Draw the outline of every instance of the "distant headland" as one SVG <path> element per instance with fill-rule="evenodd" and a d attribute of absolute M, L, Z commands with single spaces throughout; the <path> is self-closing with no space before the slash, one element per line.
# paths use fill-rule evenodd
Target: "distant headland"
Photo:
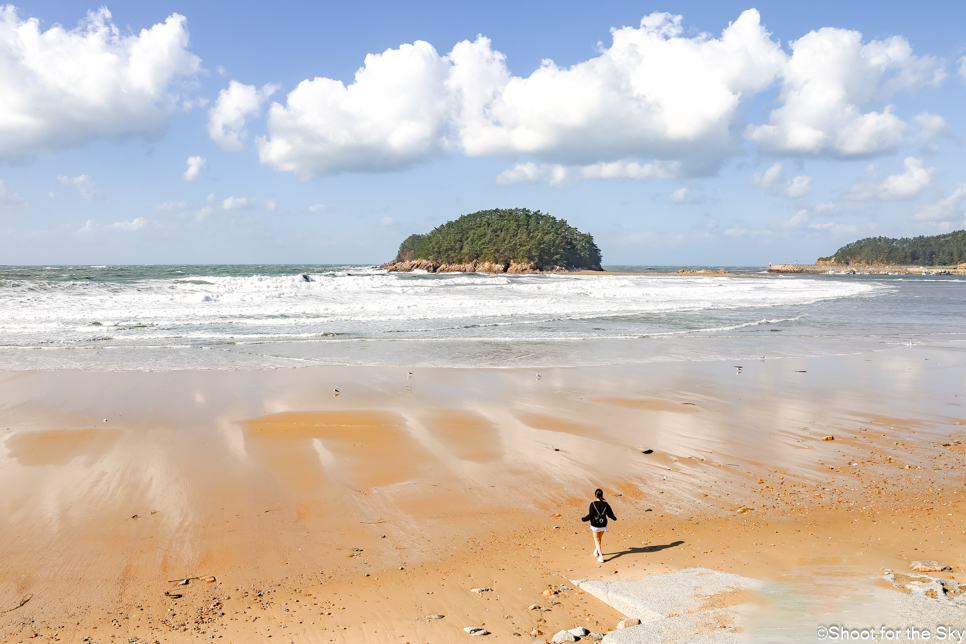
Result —
<path fill-rule="evenodd" d="M 879 274 L 900 272 L 934 274 L 966 274 L 966 229 L 939 235 L 908 238 L 869 237 L 853 242 L 842 247 L 831 256 L 819 258 L 814 265 L 793 265 L 785 264 L 768 267 L 769 272 L 784 273 L 834 273 L 841 272 Z"/>
<path fill-rule="evenodd" d="M 601 253 L 590 234 L 581 232 L 563 220 L 541 212 L 516 208 L 478 211 L 443 224 L 426 234 L 412 234 L 401 243 L 396 258 L 381 266 L 391 272 L 405 272 L 420 270 L 437 273 L 449 272 L 526 273 L 565 272 L 586 270 L 601 271 Z"/>

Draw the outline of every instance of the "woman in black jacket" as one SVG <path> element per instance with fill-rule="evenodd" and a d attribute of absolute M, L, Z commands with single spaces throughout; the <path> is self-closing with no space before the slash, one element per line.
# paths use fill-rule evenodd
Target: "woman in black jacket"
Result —
<path fill-rule="evenodd" d="M 596 500 L 591 503 L 588 515 L 581 519 L 585 522 L 590 521 L 590 528 L 595 540 L 595 546 L 594 555 L 600 563 L 604 562 L 601 546 L 602 534 L 607 531 L 607 519 L 617 520 L 610 505 L 603 499 L 603 491 L 598 488 L 595 492 Z"/>

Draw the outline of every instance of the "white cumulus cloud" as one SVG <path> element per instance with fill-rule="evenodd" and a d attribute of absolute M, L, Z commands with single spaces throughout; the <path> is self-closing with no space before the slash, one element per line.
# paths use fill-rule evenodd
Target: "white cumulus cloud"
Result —
<path fill-rule="evenodd" d="M 930 185 L 936 168 L 925 168 L 921 158 L 907 157 L 904 161 L 905 172 L 901 174 L 889 175 L 879 187 L 879 195 L 885 199 L 907 199 L 918 195 Z"/>
<path fill-rule="evenodd" d="M 77 28 L 70 30 L 56 24 L 44 32 L 36 18 L 20 19 L 15 7 L 8 5 L 0 9 L 0 158 L 14 160 L 85 145 L 94 140 L 158 135 L 178 103 L 175 81 L 179 77 L 190 77 L 200 69 L 200 59 L 187 50 L 189 39 L 185 18 L 177 13 L 135 35 L 123 36 L 106 8 L 90 12 Z"/>
<path fill-rule="evenodd" d="M 668 196 L 667 201 L 670 203 L 681 205 L 691 205 L 704 203 L 706 200 L 704 196 L 693 189 L 688 187 L 683 187 L 674 191 Z"/>
<path fill-rule="evenodd" d="M 882 178 L 875 165 L 870 165 L 867 171 L 866 179 L 853 185 L 846 194 L 846 198 L 853 201 L 880 200 L 898 200 L 912 198 L 922 193 L 931 183 L 935 172 L 935 168 L 926 168 L 922 158 L 908 157 L 904 160 L 905 172 Z"/>
<path fill-rule="evenodd" d="M 915 116 L 914 119 L 921 129 L 920 136 L 925 139 L 940 137 L 947 133 L 947 125 L 945 119 L 941 116 L 924 112 Z"/>
<path fill-rule="evenodd" d="M 244 147 L 243 142 L 247 137 L 246 121 L 249 116 L 257 115 L 262 104 L 278 88 L 273 85 L 266 85 L 259 89 L 252 85 L 246 85 L 231 79 L 228 88 L 220 91 L 217 101 L 208 114 L 208 131 L 210 138 L 226 151 L 241 151 Z"/>
<path fill-rule="evenodd" d="M 863 44 L 861 32 L 824 27 L 790 43 L 793 52 L 781 71 L 783 84 L 779 100 L 782 106 L 772 111 L 768 125 L 748 126 L 746 136 L 767 152 L 848 157 L 878 154 L 894 150 L 903 139 L 907 126 L 888 105 L 880 110 L 868 109 L 871 104 L 887 100 L 900 90 L 916 90 L 939 84 L 945 76 L 942 61 L 930 56 L 916 57 L 906 39 L 897 36 Z"/>
<path fill-rule="evenodd" d="M 238 198 L 231 196 L 222 201 L 222 208 L 225 210 L 235 210 L 248 209 L 254 207 L 254 201 L 246 197 L 242 197 Z"/>
<path fill-rule="evenodd" d="M 207 160 L 200 156 L 192 156 L 187 159 L 187 168 L 183 174 L 183 179 L 190 182 L 196 180 L 203 169 L 207 167 Z"/>
<path fill-rule="evenodd" d="M 4 184 L 2 180 L 0 180 L 0 205 L 6 205 L 13 206 L 25 204 L 25 200 L 18 194 L 9 192 Z"/>
<path fill-rule="evenodd" d="M 147 224 L 148 220 L 142 217 L 139 217 L 129 222 L 122 221 L 111 224 L 108 228 L 133 231 L 143 229 Z"/>
<path fill-rule="evenodd" d="M 79 193 L 82 198 L 89 201 L 106 199 L 106 197 L 102 190 L 94 183 L 89 175 L 83 174 L 76 177 L 58 176 L 57 178 L 62 184 L 76 187 Z"/>
<path fill-rule="evenodd" d="M 947 220 L 963 217 L 966 213 L 966 183 L 961 182 L 957 184 L 957 188 L 951 195 L 940 200 L 936 203 L 927 205 L 921 208 L 913 215 L 913 219 L 919 221 L 924 221 Z"/>
<path fill-rule="evenodd" d="M 350 85 L 328 78 L 305 80 L 287 95 L 285 104 L 273 103 L 268 112 L 269 137 L 256 140 L 261 161 L 279 170 L 295 172 L 305 179 L 344 172 L 364 172 L 400 169 L 455 149 L 471 156 L 530 156 L 553 167 L 600 167 L 600 178 L 637 178 L 607 169 L 607 164 L 635 158 L 678 163 L 689 173 L 713 171 L 734 146 L 729 133 L 742 101 L 772 84 L 786 57 L 761 24 L 758 11 L 748 9 L 717 38 L 705 34 L 685 38 L 680 17 L 660 12 L 644 17 L 639 28 L 612 29 L 613 43 L 596 57 L 565 69 L 548 60 L 527 78 L 510 75 L 503 53 L 493 50 L 487 38 L 459 42 L 446 57 L 422 40 L 368 56 Z M 525 176 L 518 166 L 502 179 Z"/>
<path fill-rule="evenodd" d="M 293 171 L 304 179 L 350 171 L 376 171 L 403 168 L 441 152 L 446 123 L 451 117 L 451 104 L 445 85 L 452 63 L 440 57 L 428 42 L 417 42 L 366 56 L 364 67 L 356 73 L 354 82 L 347 86 L 340 81 L 324 78 L 302 81 L 287 97 L 285 106 L 275 102 L 269 109 L 267 121 L 270 137 L 256 140 L 261 161 L 283 171 Z"/>
<path fill-rule="evenodd" d="M 497 177 L 497 184 L 504 185 L 519 183 L 548 183 L 559 188 L 571 185 L 582 179 L 627 179 L 643 181 L 647 180 L 671 178 L 679 176 L 681 172 L 681 162 L 670 161 L 641 164 L 636 162 L 617 161 L 583 166 L 567 166 L 559 164 L 538 164 L 531 162 L 517 164 L 513 167 L 500 173 Z"/>
<path fill-rule="evenodd" d="M 800 175 L 793 178 L 788 177 L 782 170 L 782 163 L 777 162 L 764 172 L 754 173 L 751 178 L 751 184 L 760 187 L 777 196 L 789 198 L 797 198 L 808 194 L 812 187 L 812 177 L 805 175 Z"/>

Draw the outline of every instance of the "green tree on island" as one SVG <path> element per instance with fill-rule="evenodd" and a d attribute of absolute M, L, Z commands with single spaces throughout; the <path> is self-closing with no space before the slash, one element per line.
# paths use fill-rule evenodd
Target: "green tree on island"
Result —
<path fill-rule="evenodd" d="M 562 267 L 568 269 L 601 270 L 601 253 L 590 234 L 582 233 L 563 220 L 541 212 L 524 209 L 495 209 L 471 213 L 441 225 L 427 234 L 414 234 L 405 239 L 400 246 L 396 261 L 408 261 L 424 259 L 443 264 L 460 264 L 476 261 L 507 265 L 511 263 L 533 263 L 542 268 Z"/>
<path fill-rule="evenodd" d="M 934 236 L 920 236 L 913 238 L 904 238 L 872 237 L 859 240 L 842 247 L 832 256 L 818 259 L 819 261 L 830 262 L 839 264 L 953 266 L 966 261 L 966 229 Z"/>

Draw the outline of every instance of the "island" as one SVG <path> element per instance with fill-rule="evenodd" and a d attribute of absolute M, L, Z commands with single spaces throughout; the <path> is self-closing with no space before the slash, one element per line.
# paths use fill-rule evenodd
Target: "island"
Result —
<path fill-rule="evenodd" d="M 868 237 L 843 246 L 832 255 L 818 259 L 814 265 L 795 265 L 785 264 L 770 266 L 767 271 L 777 273 L 834 273 L 841 272 L 871 274 L 906 273 L 933 274 L 966 274 L 966 229 L 938 235 L 909 238 Z"/>
<path fill-rule="evenodd" d="M 516 273 L 536 273 L 582 271 L 602 271 L 600 250 L 589 233 L 583 233 L 563 220 L 541 212 L 521 208 L 485 210 L 467 214 L 439 226 L 428 233 L 411 235 L 402 242 L 395 259 L 381 266 L 391 272 L 407 272 L 421 270 L 433 273 L 456 272 Z"/>

